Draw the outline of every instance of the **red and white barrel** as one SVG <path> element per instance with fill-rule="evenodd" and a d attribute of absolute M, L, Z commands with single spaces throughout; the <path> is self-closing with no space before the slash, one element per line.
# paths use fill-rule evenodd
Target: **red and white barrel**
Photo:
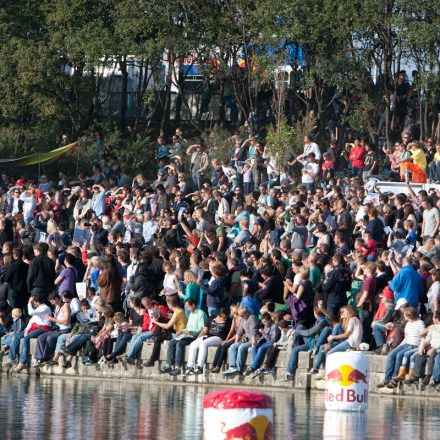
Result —
<path fill-rule="evenodd" d="M 206 395 L 203 402 L 204 408 L 204 440 L 272 440 L 273 412 L 271 397 L 265 394 L 253 391 L 234 390 L 214 391 Z"/>
<path fill-rule="evenodd" d="M 336 352 L 327 356 L 326 362 L 325 405 L 327 410 L 348 411 L 365 411 L 368 407 L 369 373 L 369 364 L 368 357 L 360 352 Z"/>

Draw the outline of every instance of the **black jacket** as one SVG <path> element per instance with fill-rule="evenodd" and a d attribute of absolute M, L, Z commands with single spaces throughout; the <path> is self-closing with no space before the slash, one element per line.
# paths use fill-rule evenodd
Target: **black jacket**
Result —
<path fill-rule="evenodd" d="M 35 288 L 39 288 L 54 289 L 54 282 L 56 277 L 55 266 L 54 262 L 50 258 L 45 255 L 39 255 L 30 261 L 28 273 L 27 282 L 29 291 Z"/>
<path fill-rule="evenodd" d="M 7 269 L 4 280 L 9 283 L 9 290 L 8 299 L 10 303 L 19 308 L 24 308 L 28 302 L 29 296 L 27 284 L 26 279 L 27 281 L 28 270 L 29 266 L 21 260 L 15 260 Z"/>
<path fill-rule="evenodd" d="M 342 267 L 336 267 L 330 272 L 324 281 L 322 288 L 324 293 L 324 297 L 325 307 L 329 304 L 346 305 L 348 301 L 347 297 L 346 292 L 350 290 L 351 284 L 351 277 L 350 272 Z"/>

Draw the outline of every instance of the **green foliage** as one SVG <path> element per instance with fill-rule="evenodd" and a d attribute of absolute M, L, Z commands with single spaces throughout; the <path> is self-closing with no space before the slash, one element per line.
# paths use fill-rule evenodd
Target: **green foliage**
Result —
<path fill-rule="evenodd" d="M 266 151 L 269 155 L 278 159 L 279 163 L 283 163 L 287 152 L 290 148 L 298 145 L 298 136 L 297 127 L 290 127 L 283 118 L 282 118 L 277 126 L 273 126 L 269 127 L 266 138 Z"/>

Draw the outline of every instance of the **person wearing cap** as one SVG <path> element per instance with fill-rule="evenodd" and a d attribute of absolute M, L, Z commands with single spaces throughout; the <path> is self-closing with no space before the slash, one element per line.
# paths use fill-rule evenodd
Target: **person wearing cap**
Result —
<path fill-rule="evenodd" d="M 387 285 L 379 296 L 380 300 L 377 310 L 373 318 L 373 321 L 371 325 L 376 348 L 375 352 L 378 354 L 382 354 L 383 347 L 385 343 L 385 335 L 387 331 L 386 324 L 392 321 L 395 314 L 394 298 L 394 294 Z M 401 301 L 405 301 L 405 305 L 407 304 L 405 300 L 402 299 Z"/>
<path fill-rule="evenodd" d="M 423 288 L 422 279 L 420 275 L 413 266 L 411 257 L 405 257 L 402 261 L 402 267 L 392 280 L 390 284 L 390 288 L 395 294 L 396 302 L 403 297 L 410 305 L 416 308 L 419 306 L 420 300 L 423 293 Z"/>
<path fill-rule="evenodd" d="M 94 212 L 96 217 L 98 218 L 103 217 L 101 216 L 105 214 L 105 189 L 102 185 L 96 184 L 94 184 L 92 188 L 93 192 L 93 194 L 91 204 L 91 208 Z"/>

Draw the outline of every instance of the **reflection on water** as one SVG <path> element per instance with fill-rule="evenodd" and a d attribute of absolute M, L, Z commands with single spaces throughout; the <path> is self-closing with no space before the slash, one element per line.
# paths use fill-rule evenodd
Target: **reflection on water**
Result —
<path fill-rule="evenodd" d="M 8 378 L 0 376 L 0 438 L 9 440 L 26 439 L 85 439 L 89 440 L 126 439 L 196 440 L 202 437 L 202 403 L 204 394 L 213 389 L 199 386 L 189 386 L 120 381 L 97 381 L 54 378 L 28 379 L 24 377 Z M 325 412 L 323 394 L 307 394 L 300 392 L 266 391 L 273 396 L 275 413 L 274 439 L 359 439 L 438 439 L 438 423 L 440 415 L 440 400 L 377 398 L 370 396 L 370 408 L 366 414 Z"/>

